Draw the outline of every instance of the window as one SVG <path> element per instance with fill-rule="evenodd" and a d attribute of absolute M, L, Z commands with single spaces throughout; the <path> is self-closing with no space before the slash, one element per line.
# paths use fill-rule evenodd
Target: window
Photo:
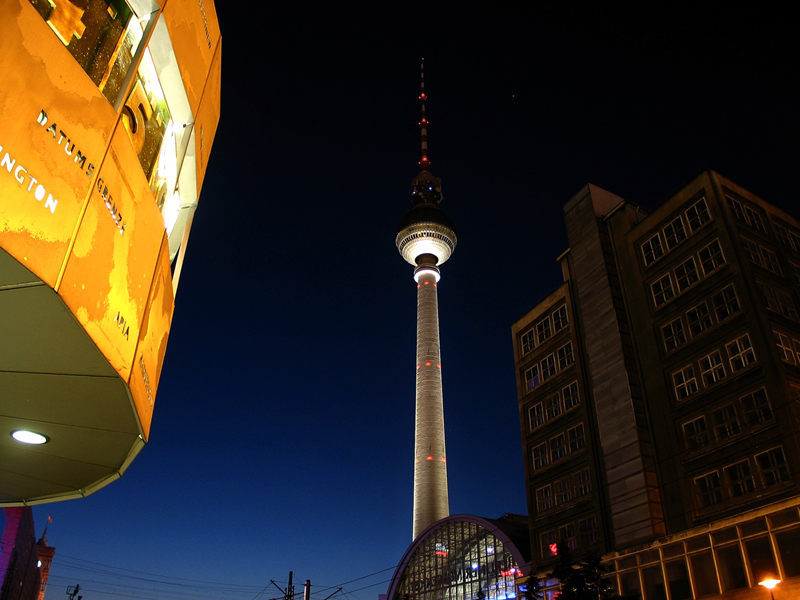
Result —
<path fill-rule="evenodd" d="M 790 481 L 790 476 L 783 451 L 781 446 L 763 453 L 756 455 L 755 459 L 761 474 L 761 480 L 766 488 L 782 482 L 786 482 Z"/>
<path fill-rule="evenodd" d="M 551 326 L 550 321 L 548 317 L 536 323 L 536 328 L 538 340 L 540 344 L 550 337 L 551 333 Z"/>
<path fill-rule="evenodd" d="M 662 326 L 662 334 L 665 350 L 669 352 L 683 345 L 686 341 L 682 320 L 680 317 Z"/>
<path fill-rule="evenodd" d="M 580 403 L 580 399 L 577 381 L 573 381 L 568 385 L 562 388 L 562 392 L 564 404 L 564 410 L 567 411 L 576 406 Z"/>
<path fill-rule="evenodd" d="M 690 364 L 673 374 L 673 385 L 677 399 L 682 401 L 698 391 L 698 386 L 695 374 L 694 366 Z"/>
<path fill-rule="evenodd" d="M 798 321 L 798 315 L 796 306 L 791 294 L 784 290 L 780 290 L 762 282 L 758 282 L 767 309 L 782 315 L 793 320 Z"/>
<path fill-rule="evenodd" d="M 571 341 L 558 350 L 558 355 L 559 369 L 563 370 L 575 362 L 574 361 L 573 349 Z"/>
<path fill-rule="evenodd" d="M 707 304 L 704 302 L 687 311 L 687 319 L 689 330 L 693 336 L 696 336 L 712 326 L 713 322 L 710 316 Z"/>
<path fill-rule="evenodd" d="M 701 198 L 686 210 L 685 215 L 689 226 L 692 231 L 696 231 L 711 219 L 706 203 L 705 198 Z"/>
<path fill-rule="evenodd" d="M 543 487 L 536 490 L 536 501 L 537 511 L 541 513 L 551 509 L 552 508 L 552 504 L 551 487 L 548 485 Z"/>
<path fill-rule="evenodd" d="M 698 450 L 708 446 L 710 441 L 707 429 L 706 419 L 703 415 L 697 418 L 683 424 L 683 434 L 686 445 L 689 450 Z"/>
<path fill-rule="evenodd" d="M 763 246 L 759 246 L 759 252 L 762 266 L 774 274 L 781 275 L 782 271 L 778 258 L 774 251 Z"/>
<path fill-rule="evenodd" d="M 550 439 L 549 443 L 550 447 L 550 455 L 553 462 L 559 460 L 565 456 L 567 451 L 565 437 L 563 433 Z"/>
<path fill-rule="evenodd" d="M 783 361 L 791 364 L 795 364 L 795 353 L 793 349 L 791 338 L 787 334 L 773 329 L 773 333 L 775 337 L 779 355 Z"/>
<path fill-rule="evenodd" d="M 740 307 L 734 286 L 730 284 L 717 293 L 712 296 L 712 303 L 718 321 L 723 321 L 733 314 L 739 311 Z"/>
<path fill-rule="evenodd" d="M 678 290 L 682 292 L 698 281 L 699 277 L 694 257 L 690 257 L 674 269 Z"/>
<path fill-rule="evenodd" d="M 664 238 L 667 248 L 671 250 L 686 238 L 686 233 L 684 227 L 682 218 L 679 216 L 666 225 L 663 230 Z"/>
<path fill-rule="evenodd" d="M 557 417 L 562 413 L 561 408 L 560 397 L 558 393 L 556 393 L 546 400 L 546 415 L 548 420 L 553 419 Z"/>
<path fill-rule="evenodd" d="M 740 497 L 755 490 L 755 484 L 750 471 L 749 461 L 745 460 L 723 468 L 726 475 L 730 492 L 732 497 Z"/>
<path fill-rule="evenodd" d="M 645 266 L 649 266 L 664 255 L 663 247 L 661 242 L 660 235 L 657 233 L 642 243 L 641 248 Z"/>
<path fill-rule="evenodd" d="M 585 437 L 583 424 L 580 424 L 568 430 L 569 446 L 570 452 L 575 452 L 585 447 Z"/>
<path fill-rule="evenodd" d="M 528 414 L 529 416 L 529 422 L 530 430 L 533 431 L 541 427 L 544 423 L 544 412 L 542 403 L 537 403 L 529 408 Z"/>
<path fill-rule="evenodd" d="M 651 290 L 655 307 L 658 308 L 674 297 L 674 291 L 672 285 L 670 274 L 668 273 L 651 283 Z"/>
<path fill-rule="evenodd" d="M 567 309 L 565 305 L 561 305 L 552 315 L 554 328 L 555 332 L 558 332 L 565 328 L 568 324 L 568 320 Z"/>
<path fill-rule="evenodd" d="M 523 333 L 520 339 L 521 347 L 521 352 L 523 356 L 532 351 L 535 347 L 535 333 L 533 329 L 530 329 Z"/>
<path fill-rule="evenodd" d="M 555 358 L 553 354 L 550 354 L 543 359 L 540 363 L 542 379 L 543 382 L 556 374 Z"/>
<path fill-rule="evenodd" d="M 726 344 L 726 350 L 728 354 L 732 371 L 739 371 L 756 362 L 756 358 L 750 341 L 749 334 L 745 334 Z"/>
<path fill-rule="evenodd" d="M 591 486 L 589 473 L 589 469 L 587 468 L 573 474 L 573 488 L 575 497 L 579 497 L 587 495 L 591 493 Z"/>
<path fill-rule="evenodd" d="M 706 386 L 710 386 L 724 378 L 726 374 L 720 350 L 716 350 L 711 353 L 701 358 L 699 362 L 703 384 Z"/>
<path fill-rule="evenodd" d="M 557 506 L 567 504 L 571 499 L 571 487 L 570 480 L 568 477 L 556 481 L 553 483 L 553 487 L 555 499 L 555 505 Z"/>
<path fill-rule="evenodd" d="M 570 550 L 575 550 L 577 547 L 577 542 L 575 532 L 575 526 L 573 522 L 559 527 L 559 541 L 565 541 Z"/>
<path fill-rule="evenodd" d="M 554 529 L 541 534 L 540 538 L 541 544 L 542 558 L 546 559 L 557 555 L 557 541 L 558 543 L 557 533 Z"/>
<path fill-rule="evenodd" d="M 531 391 L 541 383 L 539 373 L 539 369 L 538 365 L 533 365 L 524 372 L 524 376 L 526 384 L 526 390 Z"/>
<path fill-rule="evenodd" d="M 698 256 L 705 276 L 708 276 L 722 266 L 725 262 L 721 247 L 718 240 L 716 239 L 699 251 Z"/>
<path fill-rule="evenodd" d="M 699 477 L 694 480 L 701 507 L 709 507 L 721 503 L 722 499 L 719 472 L 715 471 Z"/>
<path fill-rule="evenodd" d="M 547 449 L 547 444 L 543 443 L 533 448 L 533 469 L 536 470 L 543 468 L 549 464 L 548 454 Z"/>
<path fill-rule="evenodd" d="M 581 547 L 585 547 L 595 545 L 598 541 L 598 530 L 596 518 L 594 515 L 578 521 L 578 527 L 579 543 Z"/>
<path fill-rule="evenodd" d="M 729 404 L 714 411 L 712 415 L 715 435 L 718 440 L 724 440 L 740 433 L 741 427 L 738 415 L 734 406 Z"/>
<path fill-rule="evenodd" d="M 756 426 L 772 420 L 773 414 L 765 389 L 761 388 L 740 398 L 745 421 L 750 426 Z"/>

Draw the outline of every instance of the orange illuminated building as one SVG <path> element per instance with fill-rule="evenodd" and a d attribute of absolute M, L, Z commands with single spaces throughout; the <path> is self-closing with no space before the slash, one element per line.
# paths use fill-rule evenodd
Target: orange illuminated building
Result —
<path fill-rule="evenodd" d="M 185 248 L 220 114 L 220 33 L 213 0 L 4 0 L 0 5 L 0 505 L 30 504 L 84 496 L 119 478 L 147 441 Z M 17 442 L 19 431 L 39 434 L 40 446 Z"/>

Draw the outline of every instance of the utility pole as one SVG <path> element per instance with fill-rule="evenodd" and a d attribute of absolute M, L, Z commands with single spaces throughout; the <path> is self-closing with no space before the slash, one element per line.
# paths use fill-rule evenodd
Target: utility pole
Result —
<path fill-rule="evenodd" d="M 66 594 L 69 600 L 77 600 L 82 600 L 83 596 L 78 594 L 80 589 L 80 585 L 76 584 L 75 586 L 68 586 L 66 590 Z"/>
<path fill-rule="evenodd" d="M 279 586 L 277 584 L 274 580 L 270 580 L 270 583 L 275 586 L 278 590 L 282 592 L 284 596 L 284 600 L 294 600 L 293 571 L 289 571 L 289 578 L 287 587 L 285 590 Z M 310 588 L 310 581 L 307 582 Z"/>

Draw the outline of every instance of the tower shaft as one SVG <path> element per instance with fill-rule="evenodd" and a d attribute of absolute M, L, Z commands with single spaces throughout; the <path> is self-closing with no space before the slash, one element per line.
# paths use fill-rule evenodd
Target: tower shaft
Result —
<path fill-rule="evenodd" d="M 437 286 L 438 272 L 426 269 L 417 273 L 416 278 L 418 284 L 417 305 L 417 364 L 416 385 L 414 493 L 413 512 L 413 539 L 431 524 L 449 515 L 442 383 L 439 335 Z"/>

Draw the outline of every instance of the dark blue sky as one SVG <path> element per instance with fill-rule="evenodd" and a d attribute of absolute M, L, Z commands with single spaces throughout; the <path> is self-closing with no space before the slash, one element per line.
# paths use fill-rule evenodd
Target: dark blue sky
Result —
<path fill-rule="evenodd" d="M 255 600 L 279 595 L 269 580 L 313 580 L 315 600 L 322 600 L 340 583 L 348 600 L 369 600 L 386 591 L 387 581 L 411 540 L 415 306 L 412 271 L 393 247 L 396 226 L 408 205 L 408 188 L 418 161 L 418 62 L 425 55 L 432 171 L 444 181 L 444 208 L 456 223 L 460 244 L 444 269 L 439 291 L 451 512 L 491 517 L 526 511 L 510 326 L 562 281 L 555 259 L 566 247 L 560 207 L 588 181 L 647 208 L 657 206 L 703 170 L 712 168 L 787 210 L 797 213 L 798 89 L 788 17 L 752 8 L 732 11 L 721 3 L 681 13 L 649 7 L 633 13 L 544 8 L 522 10 L 488 6 L 451 12 L 405 3 L 354 9 L 298 3 L 218 3 L 223 36 L 223 112 L 187 253 L 149 443 L 121 480 L 85 499 L 34 508 L 38 532 L 52 513 L 49 540 L 57 549 L 46 600 L 62 599 L 65 586 L 80 582 L 86 600 L 212 598 Z"/>

